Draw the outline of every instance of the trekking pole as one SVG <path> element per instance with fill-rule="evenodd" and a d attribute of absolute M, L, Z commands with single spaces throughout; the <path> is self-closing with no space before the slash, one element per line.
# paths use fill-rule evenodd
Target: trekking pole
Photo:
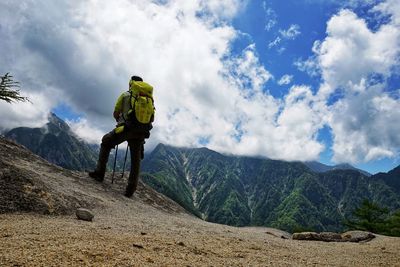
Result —
<path fill-rule="evenodd" d="M 114 162 L 112 177 L 112 185 L 114 181 L 114 176 L 115 172 L 116 164 L 118 149 L 118 144 L 116 147 Z"/>
<path fill-rule="evenodd" d="M 123 167 L 121 178 L 121 180 L 124 176 L 125 165 L 126 163 L 129 146 L 129 142 L 127 145 L 125 156 Z"/>

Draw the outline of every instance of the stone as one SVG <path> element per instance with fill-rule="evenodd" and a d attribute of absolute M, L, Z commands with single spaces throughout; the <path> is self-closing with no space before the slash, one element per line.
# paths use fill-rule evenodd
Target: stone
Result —
<path fill-rule="evenodd" d="M 300 233 L 295 233 L 292 235 L 292 239 L 295 240 L 319 240 L 319 234 L 314 232 L 304 232 Z"/>
<path fill-rule="evenodd" d="M 141 249 L 145 249 L 143 248 L 145 247 L 139 244 L 133 244 L 133 247 Z"/>
<path fill-rule="evenodd" d="M 89 210 L 84 208 L 78 208 L 76 211 L 76 215 L 78 219 L 86 221 L 92 221 L 94 217 L 93 213 Z"/>
<path fill-rule="evenodd" d="M 342 240 L 342 235 L 338 233 L 328 232 L 323 232 L 319 234 L 320 238 L 321 241 L 330 242 L 341 242 Z"/>
<path fill-rule="evenodd" d="M 362 231 L 349 231 L 344 233 L 343 232 L 342 237 L 343 239 L 348 242 L 367 242 L 371 240 L 376 237 L 375 235 L 370 232 Z"/>
<path fill-rule="evenodd" d="M 306 240 L 313 241 L 336 242 L 367 242 L 375 238 L 375 237 L 376 236 L 369 232 L 359 231 L 350 231 L 342 234 L 330 232 L 324 232 L 320 233 L 310 232 L 295 233 L 292 235 L 292 239 L 295 240 Z"/>

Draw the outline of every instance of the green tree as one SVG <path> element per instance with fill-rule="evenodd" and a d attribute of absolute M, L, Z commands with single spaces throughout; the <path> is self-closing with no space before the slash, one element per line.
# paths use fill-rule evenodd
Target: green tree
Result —
<path fill-rule="evenodd" d="M 389 210 L 385 207 L 381 207 L 377 204 L 366 199 L 362 203 L 360 207 L 356 208 L 353 213 L 354 219 L 346 220 L 345 225 L 353 229 L 368 231 L 375 233 L 384 233 L 387 231 L 388 219 Z"/>
<path fill-rule="evenodd" d="M 13 76 L 9 75 L 7 72 L 4 76 L 0 76 L 1 79 L 0 84 L 0 100 L 3 100 L 9 103 L 13 102 L 14 101 L 23 101 L 21 102 L 29 101 L 27 97 L 20 96 L 19 87 L 19 83 L 13 80 Z"/>
<path fill-rule="evenodd" d="M 387 227 L 385 234 L 392 236 L 395 236 L 400 237 L 400 210 L 398 210 L 391 216 L 389 218 L 386 225 Z"/>

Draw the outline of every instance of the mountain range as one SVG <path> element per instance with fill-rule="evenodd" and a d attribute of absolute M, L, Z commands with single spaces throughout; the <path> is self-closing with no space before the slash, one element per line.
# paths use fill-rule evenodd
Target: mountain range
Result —
<path fill-rule="evenodd" d="M 208 221 L 237 226 L 270 226 L 293 232 L 298 230 L 339 231 L 344 229 L 343 220 L 350 217 L 355 208 L 365 199 L 372 200 L 393 210 L 400 209 L 400 166 L 390 172 L 373 175 L 347 164 L 333 166 L 329 166 L 316 162 L 289 162 L 262 158 L 231 156 L 221 154 L 206 148 L 180 148 L 159 144 L 151 153 L 147 153 L 142 163 L 141 179 L 159 192 L 171 198 L 193 214 Z M 47 160 L 60 166 L 75 170 L 83 170 L 95 167 L 99 145 L 89 145 L 75 135 L 66 123 L 52 113 L 48 122 L 43 128 L 17 128 L 7 132 L 5 136 L 16 141 Z M 122 166 L 124 152 L 119 152 L 118 166 Z"/>
<path fill-rule="evenodd" d="M 357 170 L 345 170 L 335 169 L 325 172 L 316 172 L 300 162 L 289 162 L 267 159 L 227 156 L 205 148 L 177 148 L 160 144 L 154 150 L 144 161 L 142 165 L 142 179 L 155 189 L 171 198 L 190 211 L 208 221 L 239 226 L 253 225 L 260 226 L 270 226 L 289 231 L 306 230 L 329 231 L 338 231 L 343 230 L 343 219 L 351 217 L 352 213 L 364 199 L 369 199 L 389 208 L 395 210 L 400 208 L 400 187 L 399 176 L 400 166 L 387 174 L 380 174 L 368 176 Z"/>

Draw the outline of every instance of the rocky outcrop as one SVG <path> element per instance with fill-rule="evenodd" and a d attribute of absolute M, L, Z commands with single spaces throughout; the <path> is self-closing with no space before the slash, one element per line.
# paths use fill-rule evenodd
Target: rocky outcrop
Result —
<path fill-rule="evenodd" d="M 341 234 L 330 232 L 321 232 L 323 233 L 309 232 L 295 233 L 292 235 L 292 239 L 295 240 L 317 241 L 332 242 L 367 242 L 375 238 L 375 235 L 369 232 L 361 231 L 349 231 Z"/>

